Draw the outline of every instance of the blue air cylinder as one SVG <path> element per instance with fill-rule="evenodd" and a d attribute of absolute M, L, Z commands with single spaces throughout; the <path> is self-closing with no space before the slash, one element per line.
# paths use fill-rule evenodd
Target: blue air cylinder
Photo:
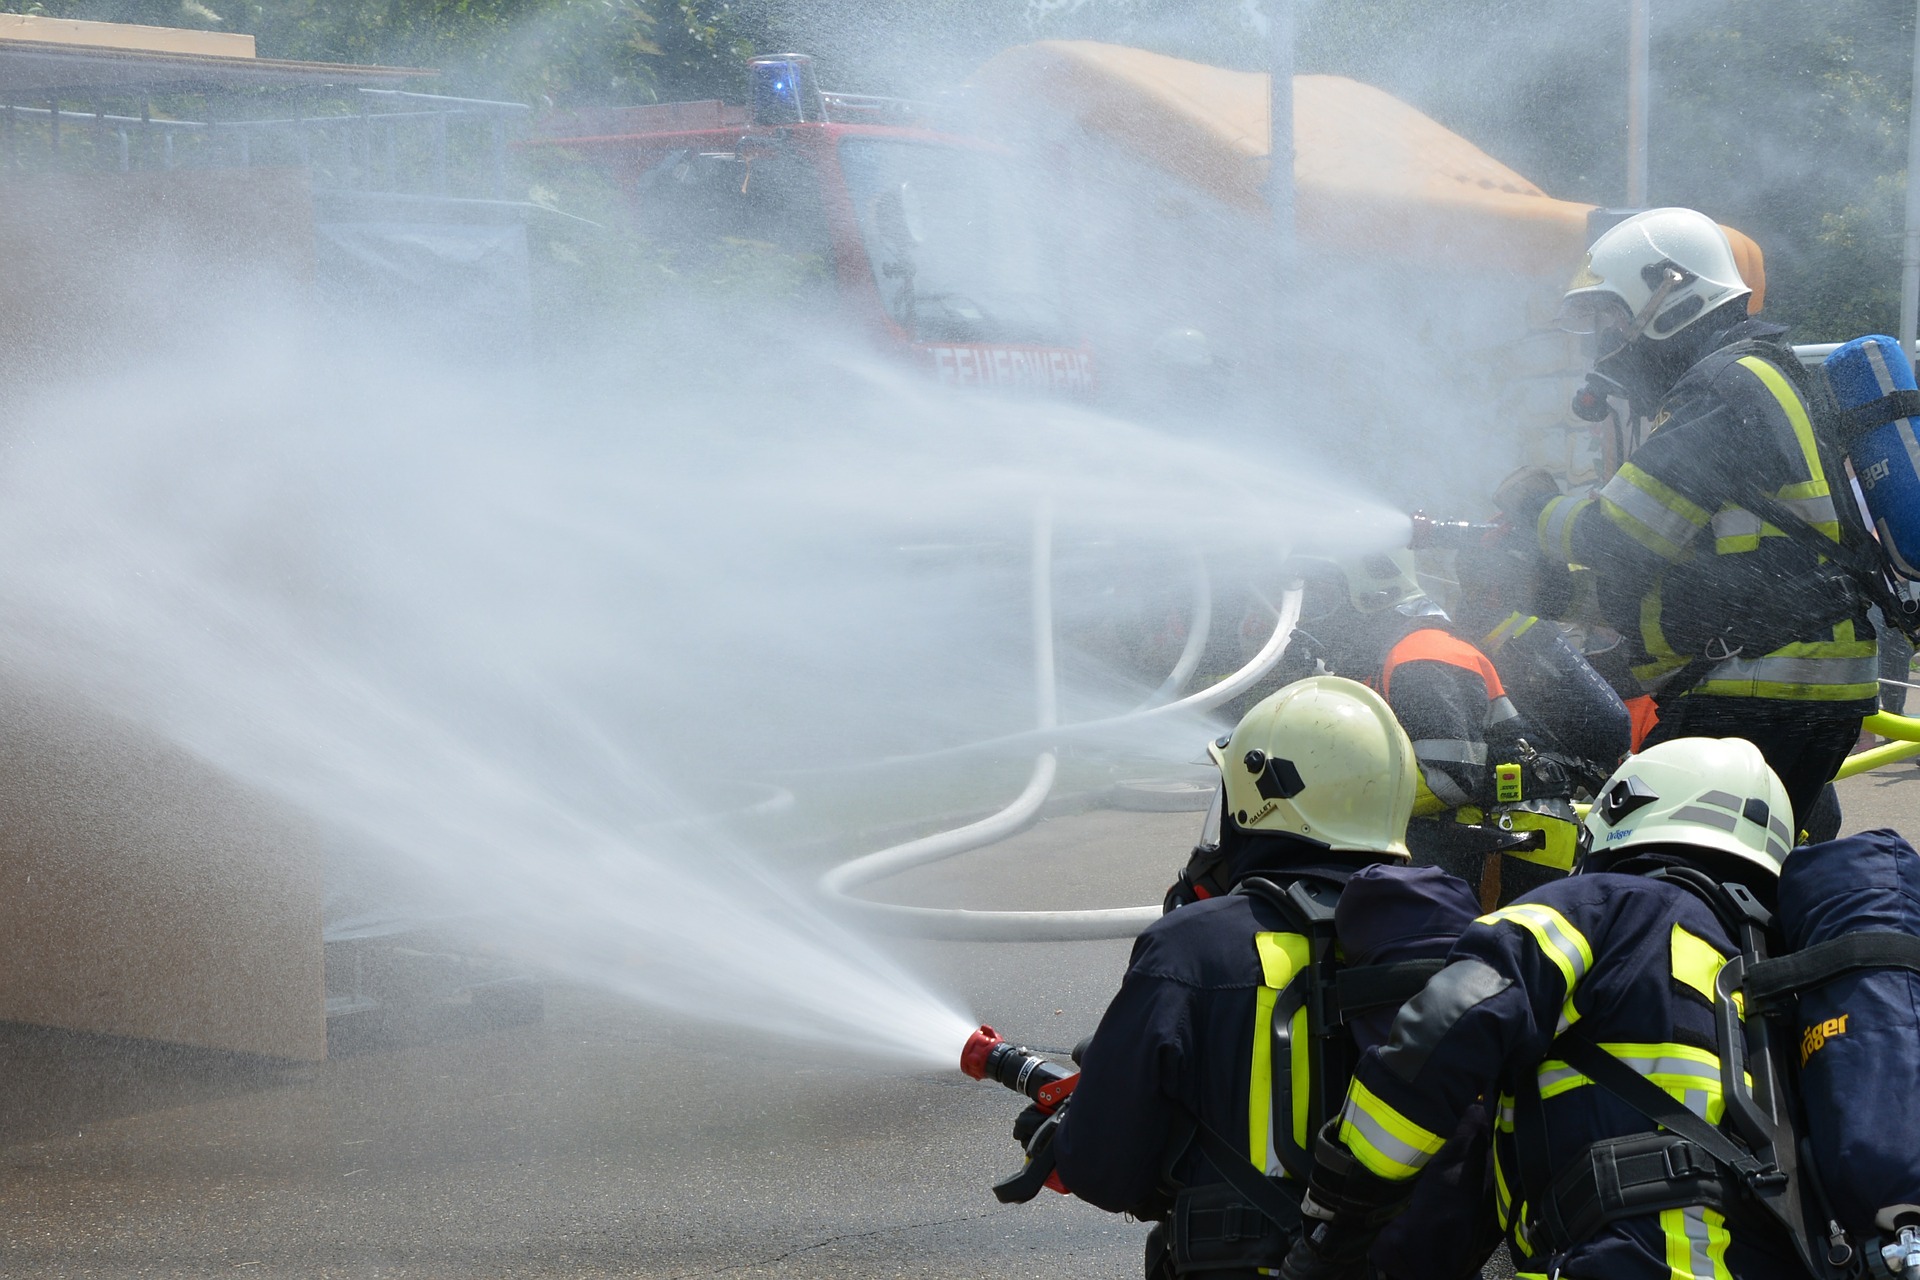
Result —
<path fill-rule="evenodd" d="M 1823 363 L 1842 412 L 1852 419 L 1848 454 L 1881 543 L 1895 568 L 1908 579 L 1920 580 L 1920 437 L 1916 436 L 1916 416 L 1920 416 L 1920 400 L 1911 363 L 1896 339 L 1883 335 L 1865 335 L 1841 345 Z"/>

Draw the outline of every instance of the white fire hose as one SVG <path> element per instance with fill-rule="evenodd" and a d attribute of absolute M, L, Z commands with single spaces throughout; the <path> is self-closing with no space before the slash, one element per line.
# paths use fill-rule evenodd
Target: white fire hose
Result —
<path fill-rule="evenodd" d="M 1011 804 L 989 817 L 958 828 L 899 844 L 836 866 L 821 877 L 818 887 L 830 898 L 884 930 L 938 939 L 981 941 L 1066 941 L 1133 937 L 1162 914 L 1160 905 L 1092 910 L 977 910 L 890 905 L 852 895 L 852 889 L 1009 838 L 1032 822 L 1049 795 L 1057 774 L 1057 754 L 1050 748 L 1038 754 L 1026 787 Z M 1064 735 L 1058 723 L 1053 634 L 1051 509 L 1044 504 L 1036 514 L 1032 552 L 1032 586 L 1038 726 L 1033 736 L 1052 741 Z M 1283 594 L 1274 632 L 1250 662 L 1213 686 L 1182 699 L 1066 728 L 1072 735 L 1170 714 L 1204 711 L 1235 697 L 1263 677 L 1280 660 L 1297 620 L 1302 596 L 1297 588 Z M 1190 628 L 1188 643 L 1160 693 L 1174 693 L 1198 664 L 1208 625 L 1202 613 Z M 1211 606 L 1211 587 L 1196 590 L 1195 607 Z"/>

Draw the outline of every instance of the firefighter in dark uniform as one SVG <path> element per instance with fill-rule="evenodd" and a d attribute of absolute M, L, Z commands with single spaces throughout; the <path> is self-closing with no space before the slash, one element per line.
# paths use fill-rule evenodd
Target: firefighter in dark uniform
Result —
<path fill-rule="evenodd" d="M 1479 887 L 1487 906 L 1572 869 L 1578 831 L 1571 803 L 1577 785 L 1567 763 L 1538 748 L 1528 708 L 1516 708 L 1492 659 L 1456 631 L 1444 610 L 1420 588 L 1411 552 L 1404 550 L 1344 560 L 1302 559 L 1303 599 L 1301 618 L 1282 664 L 1282 678 L 1319 668 L 1364 682 L 1382 693 L 1411 740 L 1421 770 L 1408 839 L 1415 864 L 1437 866 Z M 1507 766 L 1507 787 L 1501 788 L 1501 765 Z"/>
<path fill-rule="evenodd" d="M 1227 892 L 1170 911 L 1138 938 L 1122 986 L 1081 1055 L 1082 1076 L 1052 1140 L 1058 1183 L 1101 1208 L 1163 1221 L 1149 1237 L 1149 1275 L 1200 1274 L 1228 1280 L 1279 1266 L 1299 1226 L 1297 1207 L 1317 1122 L 1338 1108 L 1354 1050 L 1347 1031 L 1333 1026 L 1337 1049 L 1320 1044 L 1313 1019 L 1314 975 L 1333 953 L 1327 927 L 1337 928 L 1360 959 L 1390 961 L 1443 957 L 1476 911 L 1468 886 L 1433 869 L 1407 869 L 1404 837 L 1417 771 L 1406 736 L 1378 696 L 1352 681 L 1323 676 L 1301 680 L 1263 700 L 1210 751 L 1220 770 L 1226 810 L 1206 873 Z M 1410 1227 L 1427 1224 L 1414 1246 L 1383 1241 L 1383 1258 L 1416 1258 L 1395 1276 L 1470 1277 L 1498 1239 L 1490 1219 L 1477 1231 L 1475 1205 L 1484 1201 L 1489 1165 L 1473 1150 L 1471 1121 L 1449 1184 L 1411 1212 Z M 1305 924 L 1288 892 L 1321 917 Z"/>
<path fill-rule="evenodd" d="M 1860 587 L 1809 543 L 1863 536 L 1832 441 L 1830 395 L 1804 372 L 1779 327 L 1747 317 L 1745 285 L 1723 232 L 1706 216 L 1686 209 L 1655 209 L 1631 217 L 1599 237 L 1567 296 L 1567 327 L 1594 334 L 1598 354 L 1590 381 L 1651 421 L 1651 433 L 1596 496 L 1572 499 L 1535 473 L 1503 488 L 1499 505 L 1532 529 L 1548 558 L 1592 569 L 1600 615 L 1635 644 L 1634 675 L 1657 699 L 1659 717 L 1645 745 L 1688 736 L 1740 736 L 1756 744 L 1786 786 L 1799 831 L 1877 703 L 1877 645 Z M 1754 513 L 1762 505 L 1792 531 Z"/>
<path fill-rule="evenodd" d="M 1694 1176 L 1713 1164 L 1700 1147 L 1668 1131 L 1568 1061 L 1609 1074 L 1591 1055 L 1605 1056 L 1714 1127 L 1724 1116 L 1712 994 L 1719 969 L 1740 952 L 1719 886 L 1732 880 L 1769 899 L 1791 842 L 1784 788 L 1746 740 L 1695 738 L 1664 742 L 1628 760 L 1608 783 L 1587 822 L 1594 846 L 1581 870 L 1475 922 L 1457 942 L 1446 968 L 1399 1011 L 1387 1046 L 1361 1056 L 1342 1113 L 1322 1130 L 1304 1212 L 1318 1223 L 1287 1259 L 1287 1280 L 1359 1280 L 1373 1233 L 1423 1178 L 1423 1169 L 1476 1098 L 1497 1100 L 1495 1196 L 1520 1276 L 1597 1280 L 1781 1280 L 1803 1275 L 1789 1238 L 1720 1179 Z M 1600 1193 L 1602 1171 L 1612 1171 L 1612 1189 Z"/>

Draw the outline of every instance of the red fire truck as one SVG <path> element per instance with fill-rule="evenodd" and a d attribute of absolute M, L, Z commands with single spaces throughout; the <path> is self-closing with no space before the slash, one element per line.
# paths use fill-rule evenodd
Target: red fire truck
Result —
<path fill-rule="evenodd" d="M 1094 384 L 1093 353 L 1068 320 L 1054 272 L 1032 219 L 1025 217 L 1011 157 L 999 148 L 935 127 L 926 108 L 901 100 L 820 91 L 808 57 L 788 54 L 754 58 L 749 64 L 750 104 L 740 107 L 713 100 L 554 114 L 528 146 L 561 148 L 599 167 L 617 182 L 645 236 L 663 246 L 725 243 L 771 245 L 805 266 L 804 274 L 885 347 L 907 353 L 944 382 L 1088 395 Z"/>

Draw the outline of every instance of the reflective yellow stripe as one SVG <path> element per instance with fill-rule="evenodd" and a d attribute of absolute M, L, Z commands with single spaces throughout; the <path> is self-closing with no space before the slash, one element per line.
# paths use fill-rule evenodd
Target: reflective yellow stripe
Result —
<path fill-rule="evenodd" d="M 1665 579 L 1663 575 L 1656 577 L 1648 593 L 1642 598 L 1640 606 L 1640 637 L 1642 645 L 1651 661 L 1632 667 L 1632 673 L 1644 688 L 1651 689 L 1686 664 L 1687 660 L 1676 652 L 1666 640 L 1662 626 L 1662 593 Z"/>
<path fill-rule="evenodd" d="M 1279 1170 L 1271 1124 L 1273 1085 L 1271 1056 L 1273 1011 L 1280 991 L 1306 970 L 1309 955 L 1307 938 L 1296 933 L 1256 933 L 1254 943 L 1262 968 L 1262 986 L 1257 993 L 1249 1093 L 1249 1158 L 1263 1173 Z M 1295 1144 L 1305 1147 L 1306 1109 L 1310 1088 L 1305 1006 L 1292 1017 L 1290 1077 L 1294 1114 L 1291 1118 Z"/>
<path fill-rule="evenodd" d="M 1801 451 L 1808 478 L 1803 484 L 1783 488 L 1779 494 L 1783 499 L 1825 497 L 1830 493 L 1821 463 L 1816 440 L 1811 424 L 1799 395 L 1783 374 L 1770 363 L 1756 356 L 1747 356 L 1736 362 L 1755 375 L 1778 402 L 1789 422 Z M 1821 529 L 1837 541 L 1838 529 L 1836 524 L 1831 531 Z"/>
<path fill-rule="evenodd" d="M 1685 559 L 1694 536 L 1710 522 L 1710 513 L 1656 478 L 1629 462 L 1624 464 L 1598 495 L 1604 512 L 1622 532 L 1664 559 L 1676 562 Z"/>
<path fill-rule="evenodd" d="M 1714 981 L 1727 960 L 1712 945 L 1675 923 L 1672 928 L 1670 946 L 1672 974 L 1677 980 L 1695 990 L 1710 1003 L 1714 997 Z"/>
<path fill-rule="evenodd" d="M 1593 959 L 1590 944 L 1561 914 L 1549 907 L 1536 903 L 1516 903 L 1480 918 L 1475 923 L 1489 925 L 1507 922 L 1519 925 L 1531 933 L 1540 948 L 1562 973 L 1566 992 L 1559 1029 L 1563 1030 L 1578 1019 L 1579 1013 L 1574 1004 L 1574 994 L 1579 981 L 1592 966 Z"/>
<path fill-rule="evenodd" d="M 1482 641 L 1480 646 L 1484 652 L 1490 655 L 1496 652 L 1508 641 L 1526 633 L 1540 620 L 1536 617 L 1515 611 L 1494 628 Z"/>
<path fill-rule="evenodd" d="M 1712 1209 L 1697 1206 L 1661 1211 L 1659 1218 L 1671 1280 L 1732 1280 L 1724 1260 L 1730 1240 L 1723 1215 Z"/>
<path fill-rule="evenodd" d="M 1543 552 L 1548 558 L 1571 564 L 1574 558 L 1571 546 L 1571 536 L 1580 514 L 1593 504 L 1595 499 L 1590 497 L 1577 499 L 1563 496 L 1550 500 L 1539 516 L 1536 526 L 1536 538 Z"/>
<path fill-rule="evenodd" d="M 1263 985 L 1256 994 L 1256 1015 L 1254 1020 L 1249 1098 L 1248 1152 L 1252 1163 L 1263 1173 L 1267 1172 L 1273 1152 L 1270 1125 L 1272 1090 L 1271 1059 L 1272 1032 L 1271 1027 L 1274 1005 L 1278 992 Z"/>
<path fill-rule="evenodd" d="M 1725 1113 L 1720 1062 L 1716 1054 L 1689 1046 L 1670 1042 L 1657 1044 L 1607 1043 L 1599 1047 L 1653 1082 L 1675 1100 L 1710 1123 L 1718 1124 Z M 1559 1059 L 1547 1059 L 1540 1064 L 1536 1078 L 1542 1099 L 1560 1096 L 1592 1084 L 1591 1079 Z"/>
<path fill-rule="evenodd" d="M 1444 1140 L 1401 1115 L 1357 1079 L 1351 1082 L 1341 1117 L 1339 1139 L 1357 1160 L 1377 1175 L 1394 1181 L 1413 1177 L 1444 1144 Z"/>
<path fill-rule="evenodd" d="M 1512 1196 L 1506 1181 L 1501 1161 L 1497 1149 L 1494 1154 L 1493 1167 L 1496 1190 L 1496 1209 L 1499 1222 L 1503 1230 L 1511 1224 Z"/>
<path fill-rule="evenodd" d="M 1856 701 L 1876 696 L 1878 689 L 1878 648 L 1876 640 L 1859 640 L 1852 619 L 1834 625 L 1833 639 L 1789 644 L 1759 658 L 1733 658 L 1714 665 L 1697 690 L 1702 693 L 1740 697 L 1759 697 L 1803 701 Z"/>

